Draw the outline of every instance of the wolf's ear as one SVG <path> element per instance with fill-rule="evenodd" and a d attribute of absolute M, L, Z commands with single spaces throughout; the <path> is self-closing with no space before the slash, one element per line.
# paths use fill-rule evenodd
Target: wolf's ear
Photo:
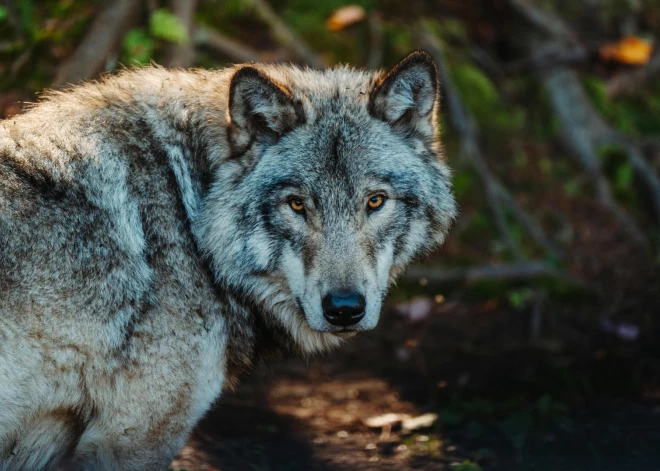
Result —
<path fill-rule="evenodd" d="M 275 143 L 280 137 L 299 125 L 304 121 L 302 106 L 295 102 L 288 91 L 274 82 L 255 67 L 245 66 L 234 73 L 230 83 L 228 108 L 229 114 L 229 141 L 234 152 L 244 152 L 255 139 L 269 143 Z"/>
<path fill-rule="evenodd" d="M 371 93 L 369 103 L 369 109 L 372 115 L 388 123 L 397 130 L 409 135 L 417 135 L 425 139 L 432 139 L 436 134 L 437 108 L 439 104 L 438 79 L 438 74 L 435 62 L 427 52 L 417 51 L 408 55 L 378 82 Z"/>

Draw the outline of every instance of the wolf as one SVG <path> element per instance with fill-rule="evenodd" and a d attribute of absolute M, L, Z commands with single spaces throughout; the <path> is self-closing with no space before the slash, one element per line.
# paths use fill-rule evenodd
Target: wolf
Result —
<path fill-rule="evenodd" d="M 375 328 L 387 289 L 414 258 L 441 245 L 456 213 L 449 170 L 443 158 L 438 135 L 439 90 L 436 65 L 428 54 L 417 50 L 388 72 L 358 70 L 345 66 L 320 71 L 288 65 L 245 64 L 219 70 L 167 70 L 153 66 L 131 70 L 62 91 L 51 92 L 28 111 L 0 124 L 0 470 L 82 469 L 87 470 L 165 470 L 193 428 L 215 400 L 255 366 L 279 354 L 303 356 L 330 350 L 357 333 Z"/>

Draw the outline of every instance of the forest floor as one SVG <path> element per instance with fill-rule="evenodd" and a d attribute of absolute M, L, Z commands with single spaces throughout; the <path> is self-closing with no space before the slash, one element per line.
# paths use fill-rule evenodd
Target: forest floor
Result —
<path fill-rule="evenodd" d="M 660 248 L 654 194 L 643 177 L 660 172 L 660 91 L 657 80 L 660 51 L 657 46 L 647 65 L 603 58 L 602 49 L 630 29 L 648 40 L 633 36 L 632 56 L 658 32 L 660 9 L 645 1 L 630 9 L 621 2 L 539 2 L 517 1 L 369 2 L 369 18 L 343 31 L 326 31 L 327 16 L 344 2 L 327 0 L 314 9 L 303 1 L 271 2 L 284 16 L 281 26 L 275 13 L 262 14 L 270 2 L 199 2 L 198 14 L 217 39 L 198 46 L 194 63 L 207 67 L 251 60 L 226 54 L 222 32 L 267 59 L 309 60 L 280 39 L 289 22 L 329 63 L 362 61 L 380 55 L 384 65 L 420 45 L 415 29 L 421 25 L 442 47 L 435 46 L 442 77 L 443 139 L 461 212 L 446 244 L 421 270 L 521 264 L 533 260 L 558 268 L 565 277 L 494 279 L 473 283 L 462 280 L 431 286 L 409 279 L 394 292 L 376 330 L 358 336 L 337 351 L 305 362 L 290 360 L 257 371 L 232 394 L 225 394 L 203 420 L 171 466 L 175 470 L 265 471 L 434 470 L 471 471 L 660 471 Z M 84 2 L 20 0 L 0 6 L 0 117 L 8 118 L 22 111 L 37 91 L 50 84 L 79 45 L 95 44 L 85 34 L 97 8 Z M 98 64 L 167 63 L 172 20 L 151 0 L 143 14 L 123 14 L 128 32 Z M 648 238 L 647 248 L 634 244 L 611 209 L 606 209 L 593 178 L 600 175 L 612 198 Z M 595 135 L 617 131 L 641 146 L 648 171 L 635 170 L 619 145 L 601 145 Z M 546 76 L 555 67 L 579 71 L 576 93 L 549 86 Z M 563 256 L 553 254 L 528 229 L 536 221 Z M 615 77 L 632 78 L 630 91 L 611 94 Z M 403 416 L 428 418 L 426 426 L 404 427 Z M 397 413 L 390 425 L 374 426 L 373 419 Z M 585 144 L 594 154 L 586 172 L 583 164 Z M 500 193 L 488 192 L 501 184 L 513 205 Z M 630 36 L 615 47 L 625 52 Z M 553 7 L 548 12 L 533 7 L 537 3 Z M 260 8 L 243 8 L 240 3 L 260 4 Z"/>
<path fill-rule="evenodd" d="M 653 341 L 658 329 L 647 323 L 635 341 L 603 330 L 601 335 L 593 335 L 597 325 L 588 325 L 589 314 L 576 315 L 548 307 L 543 340 L 535 348 L 527 345 L 531 312 L 519 312 L 491 301 L 469 304 L 448 300 L 436 305 L 432 316 L 420 323 L 412 323 L 391 307 L 376 330 L 359 336 L 337 352 L 307 362 L 285 361 L 266 371 L 258 371 L 235 392 L 224 397 L 198 427 L 171 467 L 176 470 L 313 470 L 336 471 L 344 470 L 573 471 L 648 471 L 660 469 L 660 351 Z M 431 425 L 406 431 L 396 422 L 390 427 L 368 427 L 367 420 L 390 413 L 415 417 L 431 413 L 438 417 Z M 649 285 L 638 293 L 627 319 L 642 325 L 641 313 L 654 313 L 659 302 L 652 278 Z"/>
<path fill-rule="evenodd" d="M 481 282 L 438 286 L 439 292 L 404 283 L 395 290 L 376 330 L 359 335 L 337 351 L 307 362 L 287 361 L 257 372 L 234 393 L 224 396 L 200 425 L 172 465 L 174 470 L 334 471 L 365 470 L 542 471 L 648 471 L 660 469 L 660 339 L 658 267 L 653 257 L 629 244 L 599 207 L 589 198 L 576 200 L 537 198 L 535 205 L 553 204 L 566 210 L 578 230 L 566 257 L 568 267 L 597 292 L 588 292 L 547 284 Z M 413 418 L 431 413 L 438 417 L 426 427 L 407 430 L 399 423 L 375 428 L 368 422 L 385 414 L 404 414 Z M 450 237 L 442 251 L 426 263 L 427 268 L 484 249 L 487 243 L 468 245 Z M 541 303 L 535 303 L 533 293 L 539 286 L 547 292 Z"/>

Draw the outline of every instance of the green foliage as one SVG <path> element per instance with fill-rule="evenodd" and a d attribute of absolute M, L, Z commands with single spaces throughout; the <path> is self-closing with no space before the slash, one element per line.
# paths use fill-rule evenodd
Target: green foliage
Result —
<path fill-rule="evenodd" d="M 492 239 L 491 235 L 495 230 L 491 223 L 489 215 L 485 207 L 480 210 L 469 215 L 460 233 L 460 240 L 465 243 L 474 243 L 481 242 Z M 465 201 L 464 194 L 458 195 L 458 200 L 462 205 Z"/>
<path fill-rule="evenodd" d="M 61 61 L 74 49 L 90 22 L 90 18 L 96 13 L 87 2 L 77 2 L 70 0 L 13 0 L 0 7 L 0 91 L 13 90 L 19 93 L 29 95 L 46 87 L 52 82 L 54 72 Z"/>
<path fill-rule="evenodd" d="M 289 27 L 297 33 L 315 50 L 323 51 L 332 56 L 334 60 L 354 63 L 358 63 L 363 59 L 364 53 L 361 49 L 355 47 L 356 41 L 364 44 L 367 40 L 366 32 L 364 24 L 353 26 L 344 31 L 332 32 L 326 28 L 325 23 L 329 16 L 337 9 L 346 6 L 346 2 L 342 0 L 316 0 L 311 8 L 309 0 L 279 0 L 271 3 L 282 16 Z M 361 6 L 368 11 L 373 8 L 374 0 L 357 0 L 349 3 Z"/>
<path fill-rule="evenodd" d="M 30 36 L 34 36 L 34 34 L 37 28 L 37 19 L 36 14 L 32 0 L 19 0 L 15 6 L 16 10 L 19 20 L 21 28 Z"/>
<path fill-rule="evenodd" d="M 179 44 L 186 43 L 189 39 L 186 28 L 177 17 L 165 9 L 158 9 L 151 14 L 149 18 L 149 25 L 148 29 L 142 28 L 135 28 L 128 32 L 123 41 L 122 56 L 122 61 L 127 65 L 146 64 L 153 60 L 157 52 L 159 44 L 163 41 Z"/>
<path fill-rule="evenodd" d="M 440 412 L 441 426 L 451 428 L 458 429 L 463 436 L 472 440 L 489 435 L 500 434 L 511 444 L 514 449 L 520 451 L 532 436 L 547 430 L 549 426 L 554 425 L 568 432 L 571 432 L 571 423 L 567 416 L 567 409 L 564 404 L 554 400 L 550 395 L 544 394 L 534 402 L 523 396 L 517 396 L 504 400 L 493 400 L 478 398 L 466 401 L 454 401 Z"/>
<path fill-rule="evenodd" d="M 484 112 L 492 110 L 498 104 L 499 98 L 499 94 L 495 86 L 485 74 L 478 68 L 470 64 L 459 64 L 454 66 L 450 69 L 452 77 L 466 104 L 475 115 L 485 117 Z"/>
<path fill-rule="evenodd" d="M 450 427 L 457 426 L 467 422 L 468 423 L 473 422 L 477 423 L 490 422 L 510 409 L 518 404 L 520 398 L 515 398 L 510 401 L 494 401 L 483 398 L 475 398 L 475 399 L 463 401 L 457 400 L 441 410 L 439 414 L 441 425 Z"/>
<path fill-rule="evenodd" d="M 634 135 L 647 134 L 660 134 L 660 89 L 656 86 L 654 90 L 641 92 L 628 97 L 611 100 L 608 95 L 605 84 L 602 80 L 591 76 L 583 77 L 583 84 L 597 111 L 610 123 L 621 132 Z"/>
<path fill-rule="evenodd" d="M 400 58 L 412 49 L 414 43 L 411 30 L 407 28 L 403 28 L 402 25 L 390 22 L 386 22 L 383 27 L 386 41 L 387 48 L 391 51 L 390 55 L 394 58 Z"/>
<path fill-rule="evenodd" d="M 465 44 L 469 39 L 468 31 L 464 22 L 458 19 L 452 18 L 446 18 L 440 21 L 436 21 L 432 19 L 426 19 L 423 24 L 430 29 L 429 30 L 444 41 L 451 40 L 455 40 Z"/>
<path fill-rule="evenodd" d="M 475 462 L 469 460 L 465 460 L 460 464 L 452 468 L 455 471 L 482 471 L 483 468 L 476 463 L 473 463 Z"/>
<path fill-rule="evenodd" d="M 529 164 L 529 160 L 527 155 L 523 152 L 516 152 L 513 156 L 513 165 L 516 167 L 521 168 L 525 168 Z"/>
<path fill-rule="evenodd" d="M 513 413 L 505 420 L 500 423 L 499 427 L 509 440 L 514 448 L 518 450 L 522 449 L 534 427 L 534 419 L 532 415 L 529 411 L 522 410 Z"/>
<path fill-rule="evenodd" d="M 472 439 L 476 439 L 487 434 L 489 429 L 483 424 L 477 421 L 469 421 L 465 428 L 465 432 L 468 437 Z"/>
<path fill-rule="evenodd" d="M 144 29 L 140 28 L 131 30 L 125 37 L 123 43 L 123 59 L 127 65 L 141 64 L 145 64 L 149 62 L 153 56 L 155 49 L 155 41 Z"/>
<path fill-rule="evenodd" d="M 570 178 L 563 183 L 563 188 L 565 193 L 570 196 L 577 196 L 581 192 L 582 188 L 582 183 L 579 179 L 575 178 Z"/>
<path fill-rule="evenodd" d="M 153 37 L 177 44 L 185 44 L 189 39 L 186 26 L 174 15 L 165 9 L 161 8 L 153 12 L 149 19 L 149 32 Z"/>
<path fill-rule="evenodd" d="M 467 171 L 462 171 L 455 174 L 453 179 L 454 189 L 456 196 L 459 201 L 462 201 L 476 191 L 475 185 L 476 179 L 474 173 Z"/>
<path fill-rule="evenodd" d="M 621 191 L 625 191 L 630 189 L 632 185 L 634 174 L 632 166 L 628 163 L 624 163 L 619 166 L 616 171 L 615 178 L 615 188 Z"/>
<path fill-rule="evenodd" d="M 552 162 L 549 158 L 544 156 L 538 159 L 538 164 L 539 168 L 541 171 L 545 176 L 549 176 L 552 174 L 553 166 Z"/>
<path fill-rule="evenodd" d="M 478 68 L 473 65 L 465 63 L 460 63 L 450 67 L 450 72 L 464 102 L 481 127 L 485 134 L 495 136 L 510 135 L 521 132 L 524 127 L 527 114 L 523 106 L 506 106 L 501 100 L 499 91 L 493 82 Z"/>
<path fill-rule="evenodd" d="M 449 427 L 456 426 L 460 424 L 464 421 L 464 415 L 462 411 L 457 406 L 451 407 L 452 406 L 442 409 L 439 415 L 440 422 L 444 425 Z"/>
<path fill-rule="evenodd" d="M 549 394 L 545 394 L 539 398 L 536 409 L 540 428 L 545 429 L 549 424 L 554 423 L 561 425 L 567 424 L 567 417 L 566 419 L 567 410 L 566 406 L 563 404 L 554 400 Z"/>
<path fill-rule="evenodd" d="M 637 204 L 638 196 L 634 183 L 634 171 L 626 157 L 624 150 L 615 145 L 609 145 L 598 148 L 598 155 L 607 176 L 612 180 L 615 196 L 624 203 L 633 206 Z"/>
<path fill-rule="evenodd" d="M 459 40 L 463 42 L 467 42 L 469 35 L 466 26 L 464 22 L 456 19 L 448 18 L 441 22 L 438 29 L 443 38 Z"/>
<path fill-rule="evenodd" d="M 511 290 L 508 294 L 508 298 L 510 305 L 517 309 L 525 307 L 532 298 L 534 294 L 533 290 L 529 288 L 521 288 L 523 289 Z"/>
<path fill-rule="evenodd" d="M 228 14 L 233 15 L 237 15 L 244 14 L 249 12 L 251 7 L 248 1 L 242 0 L 227 0 L 222 2 L 222 10 Z"/>

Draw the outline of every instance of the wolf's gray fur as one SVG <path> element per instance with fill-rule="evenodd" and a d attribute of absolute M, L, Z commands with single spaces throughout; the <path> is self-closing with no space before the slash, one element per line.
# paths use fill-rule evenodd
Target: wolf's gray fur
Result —
<path fill-rule="evenodd" d="M 49 96 L 25 114 L 3 122 L 0 127 L 0 470 L 58 468 L 63 462 L 80 469 L 164 469 L 210 404 L 243 373 L 274 351 L 303 355 L 332 348 L 357 331 L 374 328 L 387 287 L 414 257 L 441 244 L 456 212 L 447 169 L 441 159 L 437 133 L 438 92 L 436 67 L 426 53 L 412 53 L 389 73 L 357 71 L 347 67 L 318 71 L 287 66 L 248 65 L 217 71 L 169 71 L 153 67 L 130 71 Z M 321 304 L 326 293 L 349 289 L 366 297 L 363 317 L 347 327 L 333 324 Z M 383 206 L 369 211 L 370 198 Z"/>

